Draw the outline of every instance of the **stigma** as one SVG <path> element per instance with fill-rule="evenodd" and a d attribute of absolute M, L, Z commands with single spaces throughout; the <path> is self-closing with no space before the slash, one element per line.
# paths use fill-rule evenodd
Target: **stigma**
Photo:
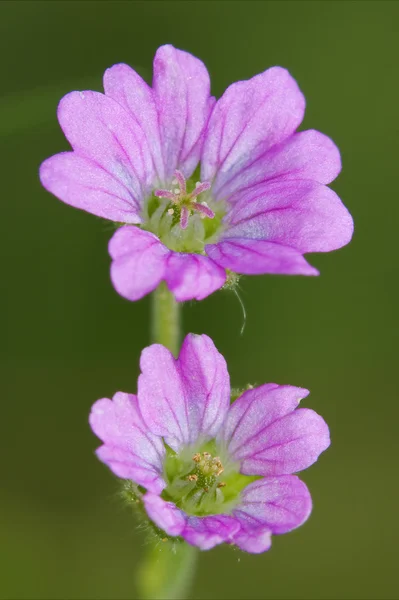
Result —
<path fill-rule="evenodd" d="M 207 190 L 211 187 L 209 182 L 197 182 L 194 189 L 190 192 L 187 191 L 186 179 L 181 171 L 175 170 L 172 185 L 175 186 L 172 190 L 158 189 L 154 191 L 154 195 L 159 198 L 165 198 L 171 201 L 167 213 L 172 216 L 178 214 L 181 229 L 187 229 L 189 218 L 193 213 L 198 213 L 203 219 L 206 218 L 214 219 L 215 213 L 209 207 L 205 201 L 200 202 L 197 200 L 199 195 Z"/>

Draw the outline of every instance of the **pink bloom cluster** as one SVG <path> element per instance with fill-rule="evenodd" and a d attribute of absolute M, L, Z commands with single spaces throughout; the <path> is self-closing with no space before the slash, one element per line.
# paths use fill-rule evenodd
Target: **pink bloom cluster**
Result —
<path fill-rule="evenodd" d="M 210 79 L 204 64 L 192 55 L 168 45 L 159 48 L 155 55 L 153 84 L 150 88 L 137 73 L 125 64 L 118 64 L 105 71 L 104 94 L 91 91 L 71 92 L 61 100 L 58 110 L 59 122 L 74 151 L 54 155 L 41 165 L 40 176 L 44 187 L 68 204 L 125 225 L 117 230 L 110 242 L 109 251 L 112 258 L 111 277 L 117 292 L 132 301 L 154 290 L 163 279 L 179 301 L 204 298 L 225 284 L 227 270 L 243 274 L 263 273 L 317 275 L 317 271 L 302 256 L 307 253 L 332 251 L 348 243 L 354 231 L 351 216 L 335 193 L 325 186 L 335 179 L 341 168 L 339 151 L 329 138 L 314 130 L 295 132 L 304 117 L 305 100 L 295 81 L 284 68 L 273 67 L 249 80 L 232 84 L 217 102 L 210 94 Z"/>
<path fill-rule="evenodd" d="M 103 398 L 94 404 L 90 418 L 91 427 L 104 444 L 97 450 L 97 455 L 117 476 L 134 481 L 143 489 L 142 501 L 150 519 L 169 536 L 180 536 L 189 543 L 205 550 L 224 542 L 234 544 L 248 552 L 257 553 L 269 550 L 272 534 L 283 534 L 301 525 L 311 513 L 311 497 L 305 484 L 293 474 L 310 466 L 329 445 L 329 430 L 323 419 L 312 410 L 297 407 L 300 400 L 308 395 L 308 390 L 286 385 L 267 384 L 247 390 L 231 404 L 229 377 L 225 361 L 209 337 L 190 334 L 185 339 L 177 361 L 165 347 L 155 344 L 143 350 L 141 357 L 141 374 L 138 381 L 138 395 L 117 393 L 112 400 Z M 203 450 L 214 447 L 217 456 Z"/>

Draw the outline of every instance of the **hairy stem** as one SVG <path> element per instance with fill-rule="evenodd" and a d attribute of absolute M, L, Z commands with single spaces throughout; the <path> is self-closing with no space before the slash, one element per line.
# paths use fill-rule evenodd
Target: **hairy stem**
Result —
<path fill-rule="evenodd" d="M 180 322 L 180 305 L 175 299 L 173 295 L 168 289 L 164 281 L 163 281 L 153 293 L 152 298 L 152 341 L 161 344 L 170 349 L 174 356 L 178 356 L 179 346 L 181 336 L 180 331 L 181 327 Z"/>
<path fill-rule="evenodd" d="M 173 541 L 165 537 L 163 541 L 158 538 L 152 539 L 148 546 L 144 559 L 138 572 L 137 583 L 140 596 L 143 600 L 153 600 L 164 599 L 177 600 L 187 598 L 195 573 L 195 566 L 198 550 L 185 542 L 180 540 Z M 164 345 L 177 357 L 181 339 L 180 306 L 163 281 L 153 293 L 151 323 L 152 341 Z"/>

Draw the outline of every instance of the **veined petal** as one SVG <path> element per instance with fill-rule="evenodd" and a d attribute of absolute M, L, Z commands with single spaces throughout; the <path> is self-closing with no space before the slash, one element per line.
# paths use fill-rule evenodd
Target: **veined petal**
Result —
<path fill-rule="evenodd" d="M 203 299 L 224 285 L 226 278 L 225 270 L 207 257 L 199 254 L 194 254 L 171 252 L 168 258 L 165 277 L 168 287 L 173 293 L 177 301 L 181 302 L 194 299 L 199 300 Z"/>
<path fill-rule="evenodd" d="M 353 231 L 353 219 L 334 191 L 324 185 L 308 180 L 280 180 L 258 185 L 237 195 L 237 200 L 226 218 L 227 227 L 224 236 L 225 240 L 234 237 L 269 241 L 292 247 L 302 253 L 313 252 L 325 252 L 340 248 L 350 241 Z"/>
<path fill-rule="evenodd" d="M 146 137 L 142 129 L 121 105 L 103 94 L 91 91 L 72 92 L 63 97 L 58 108 L 58 119 L 65 135 L 75 151 L 101 166 L 123 183 L 131 192 L 135 199 L 140 202 L 152 186 L 154 179 L 154 168 Z"/>
<path fill-rule="evenodd" d="M 178 368 L 184 389 L 189 422 L 190 444 L 202 437 L 211 438 L 216 436 L 225 418 L 230 405 L 230 381 L 225 359 L 218 351 L 210 338 L 205 335 L 188 334 L 183 342 L 178 359 Z"/>
<path fill-rule="evenodd" d="M 244 527 L 254 530 L 259 529 L 262 534 L 265 527 L 274 534 L 282 534 L 297 528 L 307 520 L 312 510 L 312 500 L 306 485 L 297 477 L 293 475 L 272 478 L 267 478 L 253 482 L 243 490 L 241 497 L 242 501 L 233 514 L 243 522 Z"/>
<path fill-rule="evenodd" d="M 213 102 L 210 96 L 210 82 L 208 73 L 205 66 L 200 60 L 188 53 L 177 49 L 170 45 L 164 45 L 157 50 L 154 61 L 153 91 L 158 113 L 161 142 L 166 180 L 170 180 L 173 176 L 174 170 L 179 169 L 187 178 L 191 175 L 199 161 L 204 132 Z"/>
<path fill-rule="evenodd" d="M 302 121 L 305 107 L 305 100 L 295 81 L 287 71 L 280 67 L 274 67 L 248 80 L 232 84 L 215 105 L 207 128 L 201 160 L 201 180 L 213 181 L 212 190 L 215 198 L 219 197 L 218 193 L 222 186 L 246 165 L 275 145 L 280 143 L 292 134 Z"/>
<path fill-rule="evenodd" d="M 215 191 L 218 197 L 227 198 L 231 201 L 231 196 L 236 192 L 273 179 L 308 179 L 324 184 L 331 183 L 337 176 L 341 169 L 341 160 L 339 150 L 331 139 L 325 135 L 315 130 L 309 130 L 295 133 L 282 142 L 260 154 L 256 152 L 229 178 L 220 186 Z"/>
<path fill-rule="evenodd" d="M 115 232 L 109 243 L 109 252 L 113 260 L 111 267 L 111 277 L 113 285 L 118 293 L 129 300 L 137 300 L 155 289 L 164 277 L 166 261 L 169 251 L 154 234 L 133 226 L 125 226 Z"/>
<path fill-rule="evenodd" d="M 202 550 L 208 550 L 223 542 L 232 543 L 234 536 L 240 529 L 240 525 L 238 520 L 228 515 L 214 515 L 205 517 L 188 517 L 185 527 L 181 534 L 184 539 L 189 543 L 198 547 Z"/>
<path fill-rule="evenodd" d="M 199 439 L 203 440 L 215 437 L 228 410 L 230 393 L 229 378 L 225 361 L 214 345 L 211 339 L 204 335 L 189 334 L 185 339 L 178 360 L 174 358 L 170 351 L 163 346 L 155 344 L 143 350 L 140 361 L 141 373 L 138 383 L 138 394 L 140 409 L 147 426 L 152 433 L 164 437 L 169 445 L 177 452 L 183 445 L 193 444 Z"/>
<path fill-rule="evenodd" d="M 310 409 L 300 408 L 253 432 L 247 431 L 247 436 L 243 435 L 240 443 L 235 445 L 232 457 L 241 463 L 240 470 L 243 474 L 252 475 L 275 476 L 295 473 L 307 468 L 317 460 L 319 456 L 330 444 L 329 429 L 322 417 Z"/>
<path fill-rule="evenodd" d="M 244 551 L 255 554 L 262 553 L 270 549 L 272 543 L 271 532 L 268 528 L 259 526 L 257 527 L 252 526 L 247 528 L 241 518 L 241 528 L 234 536 L 234 544 Z"/>
<path fill-rule="evenodd" d="M 180 536 L 186 524 L 186 515 L 171 502 L 167 502 L 157 495 L 149 492 L 143 496 L 144 505 L 148 515 L 155 524 L 169 535 L 172 536 Z"/>
<path fill-rule="evenodd" d="M 233 238 L 231 239 L 226 239 L 214 245 L 208 245 L 204 248 L 208 256 L 217 264 L 236 273 L 251 275 L 270 273 L 275 274 L 300 275 L 319 275 L 318 271 L 308 263 L 301 253 L 293 248 L 272 242 L 261 240 L 254 240 L 242 238 Z"/>
<path fill-rule="evenodd" d="M 178 368 L 176 360 L 168 349 L 159 344 L 153 344 L 142 351 L 140 362 L 141 373 L 138 379 L 138 396 L 141 413 L 148 428 L 153 434 L 164 437 L 168 445 L 176 451 L 183 445 L 188 443 L 190 438 L 189 429 L 189 419 L 183 385 Z"/>
<path fill-rule="evenodd" d="M 163 461 L 165 450 L 162 440 L 148 431 L 143 421 L 139 410 L 136 396 L 119 392 L 111 400 L 106 398 L 99 400 L 93 405 L 89 420 L 92 430 L 105 443 L 97 451 L 97 456 L 119 477 L 130 479 L 155 493 L 159 493 L 166 486 L 162 477 Z"/>
<path fill-rule="evenodd" d="M 114 174 L 108 171 L 103 167 L 89 159 L 72 152 L 64 152 L 51 157 L 43 162 L 40 168 L 40 178 L 44 187 L 65 203 L 104 218 L 118 222 L 137 223 L 141 221 L 138 201 L 129 188 Z"/>
<path fill-rule="evenodd" d="M 296 409 L 300 401 L 308 396 L 309 391 L 303 388 L 287 385 L 279 385 L 272 382 L 246 391 L 231 405 L 223 426 L 219 433 L 218 439 L 225 444 L 231 457 L 235 460 L 239 459 L 242 455 L 237 453 L 241 448 L 245 450 L 250 439 L 254 439 L 261 432 L 265 431 L 273 423 Z M 259 441 L 260 446 L 264 440 L 263 436 Z M 249 453 L 252 451 L 248 448 Z"/>
<path fill-rule="evenodd" d="M 156 172 L 159 186 L 165 180 L 165 176 L 158 121 L 158 113 L 153 91 L 141 77 L 130 66 L 121 63 L 113 66 L 105 71 L 103 82 L 106 96 L 112 98 L 124 107 L 135 121 L 141 128 L 145 135 L 151 152 Z"/>

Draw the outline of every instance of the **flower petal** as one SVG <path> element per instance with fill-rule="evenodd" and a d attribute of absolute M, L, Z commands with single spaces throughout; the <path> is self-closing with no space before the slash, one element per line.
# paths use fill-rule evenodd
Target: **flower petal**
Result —
<path fill-rule="evenodd" d="M 223 423 L 230 405 L 230 382 L 225 359 L 217 350 L 212 340 L 206 335 L 188 334 L 183 342 L 178 360 L 178 369 L 184 388 L 189 425 L 190 444 L 201 438 L 214 438 Z"/>
<path fill-rule="evenodd" d="M 43 185 L 46 189 L 64 202 L 77 208 L 82 209 L 103 218 L 110 219 L 117 222 L 137 223 L 141 221 L 138 204 L 130 189 L 115 175 L 89 159 L 72 152 L 64 152 L 51 157 L 43 162 L 40 168 L 40 178 Z"/>
<path fill-rule="evenodd" d="M 258 185 L 241 194 L 226 219 L 228 226 L 224 235 L 226 239 L 234 237 L 263 240 L 293 247 L 302 253 L 313 252 L 326 252 L 342 247 L 350 241 L 353 231 L 353 221 L 348 211 L 334 191 L 323 185 L 309 180 L 281 180 Z"/>
<path fill-rule="evenodd" d="M 224 285 L 226 278 L 225 270 L 207 257 L 203 255 L 171 252 L 168 258 L 165 277 L 168 287 L 173 293 L 177 301 L 181 302 L 194 299 L 199 300 L 203 299 Z"/>
<path fill-rule="evenodd" d="M 302 121 L 305 107 L 305 100 L 295 81 L 285 69 L 278 67 L 273 67 L 249 80 L 237 82 L 229 86 L 214 108 L 207 128 L 201 160 L 201 180 L 209 181 L 214 180 L 212 190 L 214 197 L 218 198 L 221 187 L 246 165 L 275 145 L 280 143 L 292 134 Z"/>
<path fill-rule="evenodd" d="M 235 534 L 241 528 L 238 520 L 230 516 L 229 515 L 213 515 L 205 517 L 188 517 L 186 525 L 181 534 L 184 539 L 190 544 L 198 547 L 202 550 L 208 550 L 221 543 L 232 543 Z"/>
<path fill-rule="evenodd" d="M 236 451 L 247 447 L 248 440 L 254 438 L 274 422 L 295 410 L 301 400 L 307 397 L 309 393 L 307 389 L 286 385 L 281 385 L 270 383 L 246 391 L 231 405 L 223 427 L 218 436 L 219 440 L 225 444 L 232 459 L 237 460 L 242 456 Z"/>
<path fill-rule="evenodd" d="M 189 334 L 184 340 L 179 357 L 176 361 L 170 351 L 161 345 L 155 344 L 143 350 L 140 361 L 141 373 L 138 382 L 138 395 L 141 412 L 146 423 L 152 433 L 165 437 L 168 444 L 176 451 L 183 445 L 193 444 L 200 439 L 208 439 L 215 436 L 225 418 L 229 405 L 230 391 L 229 378 L 225 361 L 208 336 Z"/>
<path fill-rule="evenodd" d="M 237 191 L 245 189 L 257 184 L 266 182 L 272 179 L 308 179 L 324 184 L 331 183 L 337 176 L 341 169 L 341 160 L 339 150 L 331 139 L 325 135 L 315 130 L 308 130 L 301 132 L 295 133 L 281 143 L 270 148 L 261 154 L 257 153 L 249 158 L 230 178 L 226 178 L 224 184 L 218 187 L 216 192 L 218 197 L 229 198 Z"/>
<path fill-rule="evenodd" d="M 164 168 L 158 123 L 158 114 L 153 92 L 151 88 L 130 66 L 121 63 L 113 66 L 105 71 L 103 82 L 105 94 L 119 103 L 129 112 L 132 117 L 139 125 L 145 134 L 152 156 L 157 176 L 157 182 L 160 186 L 165 180 Z"/>
<path fill-rule="evenodd" d="M 213 245 L 207 245 L 205 248 L 208 256 L 217 264 L 236 273 L 251 275 L 270 273 L 274 274 L 303 275 L 317 275 L 320 273 L 307 262 L 300 252 L 290 247 L 262 240 L 255 240 L 240 238 L 233 238 L 225 240 Z"/>
<path fill-rule="evenodd" d="M 233 514 L 247 526 L 255 523 L 262 529 L 266 527 L 274 534 L 282 534 L 297 528 L 307 520 L 312 510 L 312 501 L 307 486 L 297 477 L 293 475 L 288 475 L 279 477 L 262 479 L 252 483 L 244 489 L 241 496 L 242 502 Z"/>
<path fill-rule="evenodd" d="M 240 471 L 244 474 L 253 475 L 274 476 L 295 473 L 307 468 L 316 461 L 321 453 L 329 447 L 330 443 L 328 426 L 320 415 L 309 409 L 298 409 L 253 432 L 247 431 L 247 436 L 243 435 L 240 444 L 236 444 L 233 453 L 233 458 L 241 463 Z"/>
<path fill-rule="evenodd" d="M 153 91 L 159 117 L 159 124 L 166 180 L 170 179 L 176 169 L 181 170 L 187 178 L 191 175 L 199 161 L 204 131 L 213 102 L 210 96 L 210 82 L 208 73 L 205 66 L 200 60 L 188 53 L 177 49 L 170 45 L 164 45 L 157 50 L 154 61 Z"/>
<path fill-rule="evenodd" d="M 146 138 L 142 129 L 121 105 L 103 94 L 91 91 L 72 92 L 63 97 L 58 108 L 58 119 L 66 137 L 76 152 L 90 159 L 119 180 L 129 189 L 132 195 L 139 203 L 152 186 L 154 178 L 154 168 L 151 155 Z"/>
<path fill-rule="evenodd" d="M 138 396 L 141 413 L 148 428 L 153 434 L 164 437 L 168 445 L 176 451 L 184 444 L 188 443 L 190 438 L 189 431 L 189 420 L 183 386 L 178 368 L 177 362 L 169 350 L 160 344 L 153 344 L 142 351 L 140 361 L 141 374 L 138 379 Z"/>
<path fill-rule="evenodd" d="M 104 443 L 97 451 L 98 457 L 119 477 L 130 479 L 158 494 L 166 485 L 162 477 L 163 461 L 165 450 L 162 440 L 155 436 L 147 430 L 140 414 L 136 396 L 124 393 L 118 392 L 112 400 L 105 398 L 98 401 L 93 405 L 89 420 L 92 430 Z"/>
<path fill-rule="evenodd" d="M 159 496 L 153 493 L 148 493 L 143 496 L 143 502 L 148 515 L 153 522 L 161 529 L 171 536 L 180 536 L 186 524 L 186 515 L 171 502 L 168 502 L 164 500 Z"/>
<path fill-rule="evenodd" d="M 246 528 L 242 526 L 238 533 L 234 537 L 234 544 L 244 551 L 255 554 L 262 553 L 270 549 L 272 543 L 270 530 L 265 527 L 258 527 Z"/>
<path fill-rule="evenodd" d="M 109 252 L 113 260 L 111 267 L 111 276 L 112 282 L 117 292 L 124 297 L 133 301 L 141 298 L 155 289 L 164 277 L 166 260 L 169 250 L 161 244 L 157 237 L 151 233 L 132 226 L 125 226 L 115 232 L 109 243 Z"/>

